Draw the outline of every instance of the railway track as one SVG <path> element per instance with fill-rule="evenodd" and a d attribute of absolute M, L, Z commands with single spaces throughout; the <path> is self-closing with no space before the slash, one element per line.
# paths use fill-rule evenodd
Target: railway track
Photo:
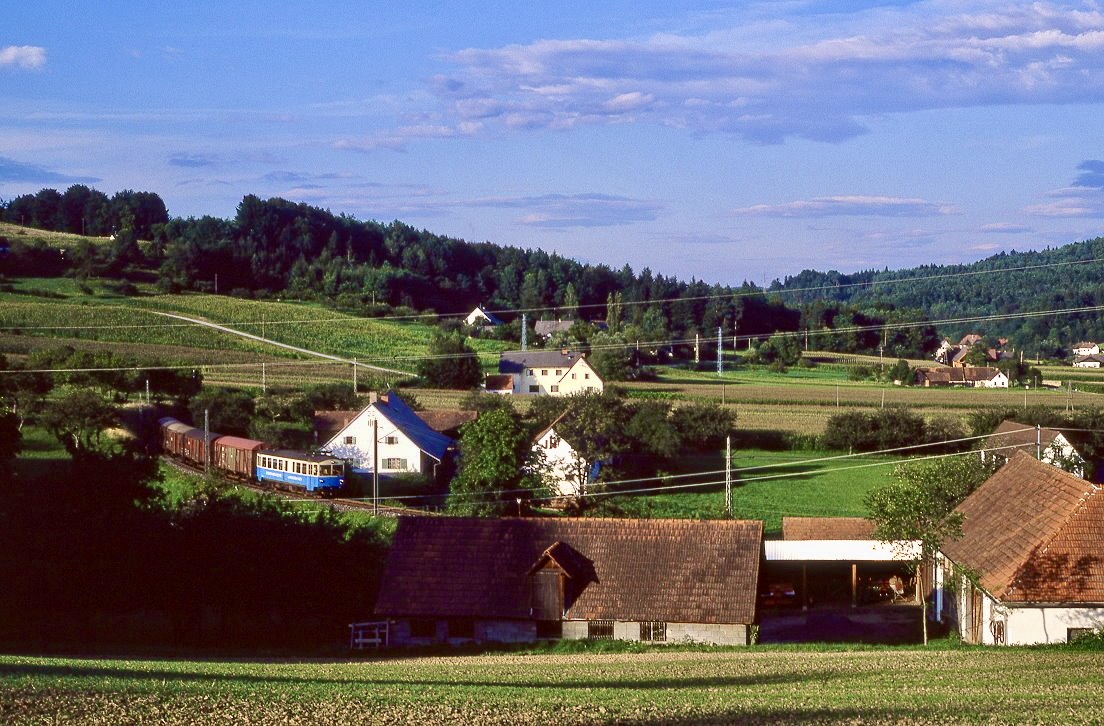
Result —
<path fill-rule="evenodd" d="M 398 507 L 383 504 L 377 505 L 366 501 L 338 497 L 324 498 L 282 489 L 266 487 L 256 483 L 229 479 L 219 476 L 220 480 L 228 484 L 290 500 L 324 504 L 338 511 L 365 511 L 381 516 L 395 517 L 402 516 L 438 516 L 438 513 L 414 508 Z M 191 464 L 163 455 L 160 460 L 181 472 L 200 477 L 205 475 L 204 470 Z"/>

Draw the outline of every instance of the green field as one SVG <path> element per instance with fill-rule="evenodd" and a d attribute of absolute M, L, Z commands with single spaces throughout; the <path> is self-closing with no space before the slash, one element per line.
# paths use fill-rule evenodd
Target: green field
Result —
<path fill-rule="evenodd" d="M 960 647 L 868 649 L 799 648 L 681 651 L 659 648 L 644 653 L 526 654 L 436 657 L 353 661 L 267 661 L 88 660 L 0 656 L 0 716 L 6 723 L 397 723 L 536 724 L 631 723 L 1041 723 L 1092 723 L 1104 720 L 1104 700 L 1100 699 L 1104 662 L 1100 654 L 1057 647 L 982 649 Z"/>
<path fill-rule="evenodd" d="M 883 456 L 859 456 L 805 464 L 799 463 L 825 457 L 840 457 L 840 452 L 798 451 L 770 451 L 747 449 L 733 452 L 734 482 L 732 490 L 732 516 L 742 519 L 763 519 L 767 533 L 780 531 L 782 516 L 867 516 L 863 500 L 866 493 L 888 479 L 902 458 Z M 611 497 L 630 512 L 638 509 L 650 516 L 680 518 L 713 518 L 724 516 L 723 456 L 696 457 L 697 471 L 712 472 L 704 477 L 670 479 L 669 484 L 682 488 L 668 492 Z M 695 481 L 719 482 L 700 487 L 693 485 Z M 662 486 L 647 482 L 635 486 Z"/>

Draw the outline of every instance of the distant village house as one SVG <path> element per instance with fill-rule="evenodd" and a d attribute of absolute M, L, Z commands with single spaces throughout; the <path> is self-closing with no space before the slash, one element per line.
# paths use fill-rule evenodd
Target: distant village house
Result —
<path fill-rule="evenodd" d="M 583 354 L 564 349 L 557 351 L 538 350 L 505 352 L 500 355 L 499 376 L 510 375 L 510 393 L 517 395 L 523 394 L 563 396 L 589 392 L 602 392 L 605 382 L 589 364 Z M 505 378 L 494 377 L 494 390 L 490 379 L 487 383 L 487 390 L 505 393 Z"/>

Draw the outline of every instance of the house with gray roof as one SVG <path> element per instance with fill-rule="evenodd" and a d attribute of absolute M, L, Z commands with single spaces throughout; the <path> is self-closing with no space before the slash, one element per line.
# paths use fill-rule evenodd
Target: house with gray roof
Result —
<path fill-rule="evenodd" d="M 605 383 L 595 369 L 591 367 L 583 354 L 566 349 L 554 350 L 505 351 L 500 355 L 499 374 L 511 376 L 510 394 L 547 395 L 560 396 L 591 392 L 602 392 Z M 505 392 L 503 383 L 497 383 L 497 391 Z M 500 382 L 504 379 L 496 378 Z"/>

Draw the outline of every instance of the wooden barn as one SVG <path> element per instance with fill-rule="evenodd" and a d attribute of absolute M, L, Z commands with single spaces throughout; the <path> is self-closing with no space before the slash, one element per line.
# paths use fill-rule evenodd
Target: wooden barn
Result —
<path fill-rule="evenodd" d="M 749 644 L 756 613 L 756 597 L 762 546 L 761 521 L 721 521 L 537 518 L 486 519 L 401 517 L 384 573 L 374 614 L 388 620 L 390 645 L 478 642 L 530 642 L 539 639 L 618 639 L 657 642 L 688 641 L 717 644 Z"/>

